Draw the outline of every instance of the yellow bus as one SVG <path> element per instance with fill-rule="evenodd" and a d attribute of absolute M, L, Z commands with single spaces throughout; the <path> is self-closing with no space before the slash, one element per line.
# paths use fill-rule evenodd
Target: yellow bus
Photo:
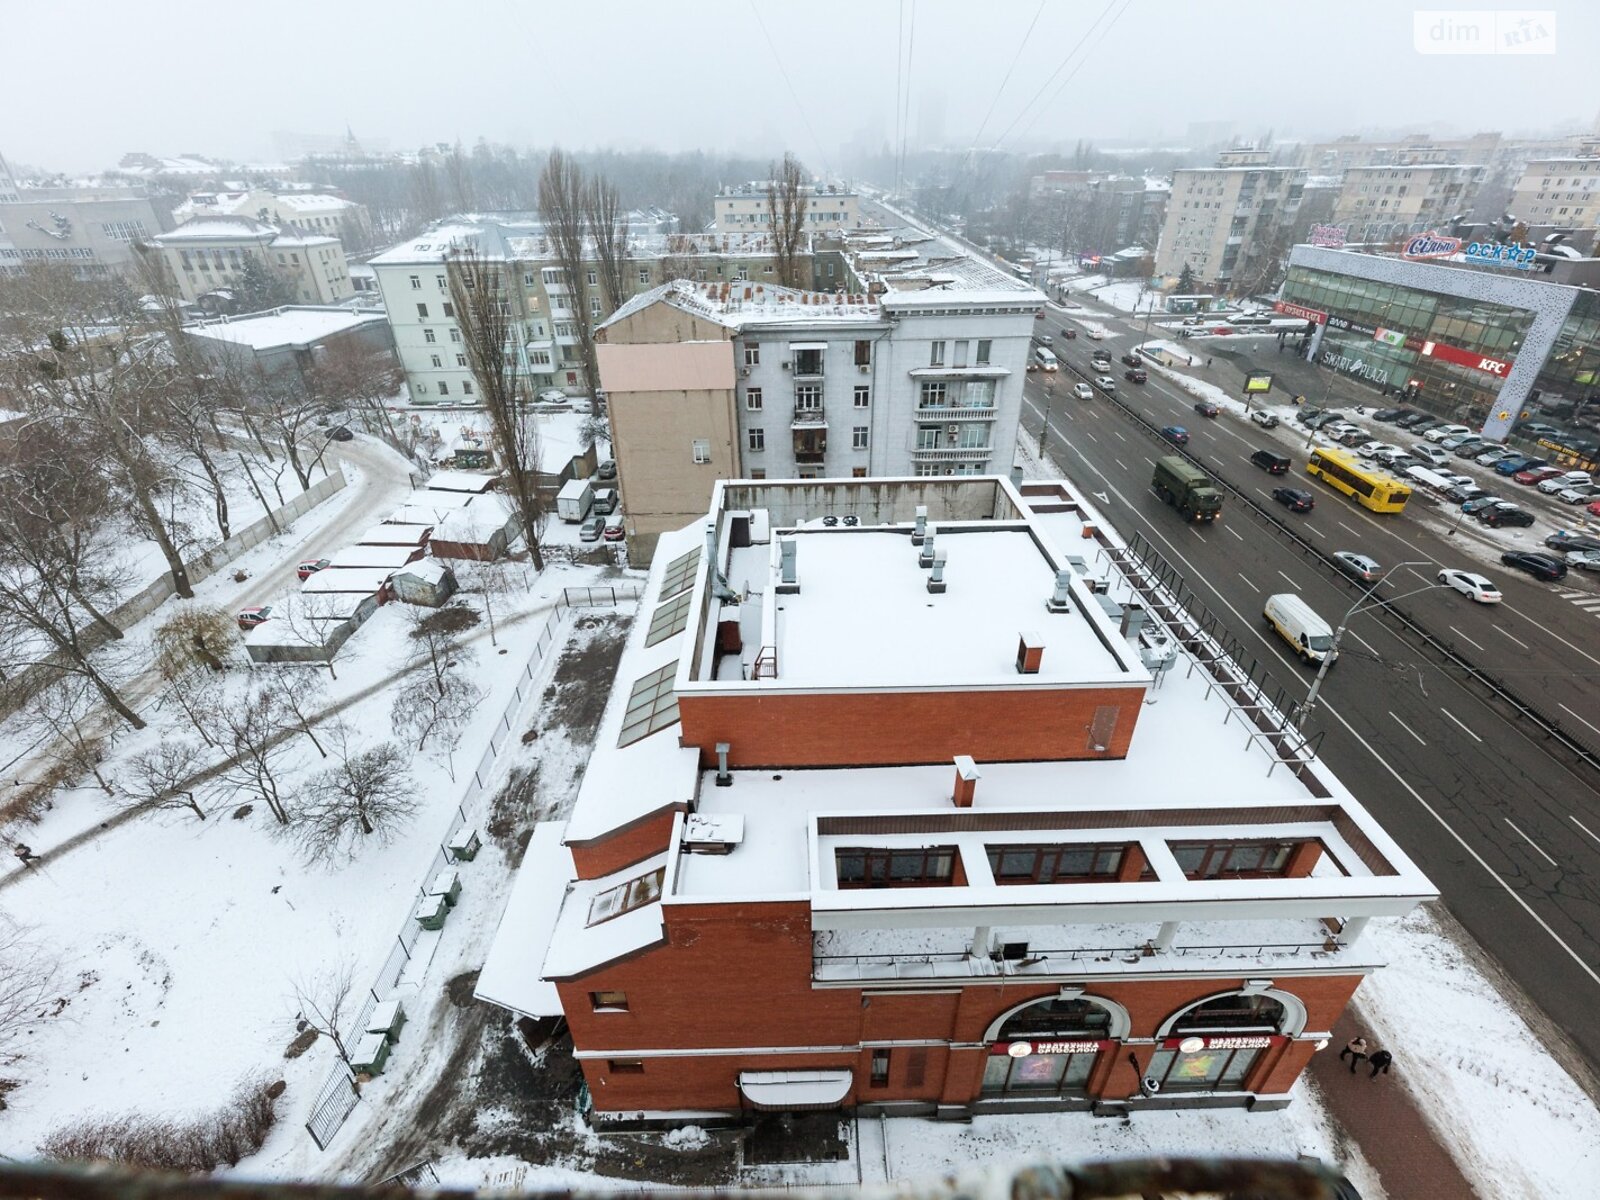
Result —
<path fill-rule="evenodd" d="M 1402 511 L 1412 490 L 1381 470 L 1363 465 L 1354 455 L 1340 449 L 1318 448 L 1310 456 L 1306 471 L 1334 489 L 1354 498 L 1359 503 L 1373 512 L 1393 513 Z"/>

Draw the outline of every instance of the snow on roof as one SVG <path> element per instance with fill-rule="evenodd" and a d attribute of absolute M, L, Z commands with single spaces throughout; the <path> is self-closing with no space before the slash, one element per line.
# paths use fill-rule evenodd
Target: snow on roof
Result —
<path fill-rule="evenodd" d="M 549 821 L 536 824 L 475 988 L 476 997 L 531 1017 L 560 1016 L 562 1011 L 556 987 L 542 976 L 543 948 L 547 946 L 562 908 L 567 882 L 574 874 L 571 855 L 562 842 L 566 823 Z"/>
<path fill-rule="evenodd" d="M 498 480 L 498 475 L 449 470 L 436 471 L 427 480 L 427 490 L 478 494 L 488 491 Z"/>
<path fill-rule="evenodd" d="M 512 498 L 502 493 L 491 492 L 469 497 L 471 503 L 444 514 L 434 528 L 433 541 L 483 542 L 517 518 L 517 508 Z M 460 495 L 460 493 L 429 493 L 443 496 Z"/>
<path fill-rule="evenodd" d="M 430 264 L 442 262 L 447 252 L 453 249 L 479 247 L 483 232 L 479 226 L 464 223 L 443 226 L 413 238 L 369 259 L 369 265 L 375 266 L 401 264 Z"/>
<path fill-rule="evenodd" d="M 349 209 L 357 207 L 354 202 L 324 193 L 292 193 L 275 195 L 273 202 L 296 212 L 319 212 L 331 209 Z"/>
<path fill-rule="evenodd" d="M 826 321 L 853 323 L 882 320 L 881 306 L 864 295 L 808 291 L 748 281 L 702 283 L 679 279 L 657 286 L 632 298 L 597 327 L 604 329 L 656 302 L 665 302 L 676 308 L 736 330 L 757 325 Z"/>
<path fill-rule="evenodd" d="M 405 566 L 419 550 L 416 545 L 375 545 L 359 544 L 340 549 L 329 556 L 329 569 L 358 568 L 384 568 L 395 570 Z"/>
<path fill-rule="evenodd" d="M 393 568 L 355 568 L 329 567 L 312 574 L 301 585 L 302 594 L 309 595 L 324 593 L 341 593 L 357 595 L 375 595 L 386 584 L 393 572 Z"/>
<path fill-rule="evenodd" d="M 439 584 L 450 572 L 450 568 L 435 559 L 421 559 L 406 564 L 395 572 L 394 578 L 409 577 L 431 584 Z"/>
<path fill-rule="evenodd" d="M 275 227 L 244 216 L 196 216 L 171 231 L 157 235 L 150 240 L 163 246 L 189 242 L 248 239 L 260 241 L 272 238 L 278 233 Z"/>
<path fill-rule="evenodd" d="M 354 310 L 345 308 L 289 306 L 260 313 L 185 326 L 185 331 L 189 336 L 262 350 L 284 347 L 306 348 L 331 337 L 365 327 L 378 327 L 386 324 L 387 318 L 380 312 Z"/>
<path fill-rule="evenodd" d="M 361 545 L 393 545 L 416 546 L 421 545 L 427 540 L 433 521 L 425 523 L 412 523 L 390 522 L 379 524 L 366 531 L 359 540 Z"/>
<path fill-rule="evenodd" d="M 660 900 L 645 904 L 608 919 L 592 922 L 591 903 L 601 894 L 665 867 L 669 856 L 662 853 L 600 878 L 571 882 L 556 920 L 540 974 L 545 979 L 570 978 L 665 940 Z"/>
<path fill-rule="evenodd" d="M 339 238 L 328 235 L 291 232 L 287 233 L 279 233 L 270 244 L 274 248 L 312 248 L 339 244 Z"/>

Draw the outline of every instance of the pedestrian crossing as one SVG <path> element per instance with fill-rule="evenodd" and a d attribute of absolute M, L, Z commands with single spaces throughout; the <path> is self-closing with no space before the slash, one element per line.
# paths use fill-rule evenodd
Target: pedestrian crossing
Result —
<path fill-rule="evenodd" d="M 1600 617 L 1600 595 L 1592 591 L 1582 590 L 1563 586 L 1559 586 L 1554 589 L 1559 596 L 1593 616 Z"/>

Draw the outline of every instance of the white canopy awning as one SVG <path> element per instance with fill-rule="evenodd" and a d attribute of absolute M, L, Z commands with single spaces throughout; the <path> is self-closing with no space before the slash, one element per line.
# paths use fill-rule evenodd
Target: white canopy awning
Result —
<path fill-rule="evenodd" d="M 847 1069 L 756 1072 L 741 1072 L 738 1077 L 740 1090 L 750 1102 L 764 1108 L 789 1109 L 832 1106 L 840 1103 L 849 1091 L 853 1080 L 853 1072 Z"/>
<path fill-rule="evenodd" d="M 789 343 L 789 350 L 794 351 L 825 350 L 829 347 L 827 342 L 796 342 L 794 343 Z"/>

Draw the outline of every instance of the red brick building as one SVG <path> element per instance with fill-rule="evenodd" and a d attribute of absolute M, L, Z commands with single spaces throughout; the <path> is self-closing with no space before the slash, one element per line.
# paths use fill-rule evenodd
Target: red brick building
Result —
<path fill-rule="evenodd" d="M 1132 567 L 1120 540 L 1070 486 L 961 478 L 719 483 L 708 523 L 663 536 L 580 794 L 567 820 L 538 827 L 481 978 L 478 996 L 526 1015 L 565 1015 L 600 1125 L 729 1117 L 753 1110 L 847 1107 L 960 1117 L 976 1111 L 1199 1105 L 1279 1106 L 1365 975 L 1379 965 L 1360 943 L 1369 918 L 1402 915 L 1435 890 L 1296 733 L 1242 686 L 1216 647 L 1189 638 L 1182 615 Z"/>

